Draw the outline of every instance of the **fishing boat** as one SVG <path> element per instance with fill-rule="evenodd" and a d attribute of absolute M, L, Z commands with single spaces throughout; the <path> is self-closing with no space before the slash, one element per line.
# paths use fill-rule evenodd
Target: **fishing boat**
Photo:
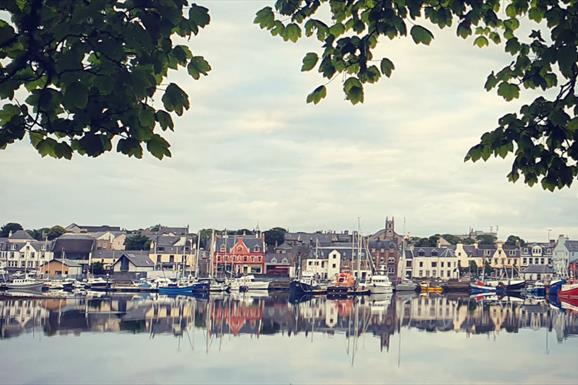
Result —
<path fill-rule="evenodd" d="M 473 294 L 484 293 L 492 293 L 496 292 L 496 287 L 494 286 L 489 285 L 483 280 L 479 279 L 472 282 L 470 284 L 470 289 Z"/>
<path fill-rule="evenodd" d="M 496 292 L 500 293 L 504 293 L 521 292 L 526 286 L 526 281 L 523 279 L 502 279 L 498 280 L 489 280 L 485 282 L 488 284 L 496 288 Z"/>
<path fill-rule="evenodd" d="M 384 269 L 383 269 L 377 274 L 372 276 L 368 282 L 367 287 L 371 294 L 388 294 L 393 292 L 393 286 L 391 282 Z"/>
<path fill-rule="evenodd" d="M 235 278 L 230 281 L 230 290 L 234 291 L 253 290 L 268 290 L 271 282 L 265 281 L 260 281 L 256 280 L 254 275 L 247 275 Z"/>
<path fill-rule="evenodd" d="M 327 297 L 339 297 L 346 296 L 353 293 L 357 285 L 355 278 L 351 273 L 343 272 L 338 275 L 335 283 L 327 288 Z"/>
<path fill-rule="evenodd" d="M 45 282 L 43 282 L 27 276 L 23 278 L 15 278 L 10 282 L 6 283 L 6 288 L 9 290 L 24 290 L 41 291 Z"/>
<path fill-rule="evenodd" d="M 303 272 L 301 278 L 295 279 L 290 282 L 289 287 L 290 293 L 295 296 L 309 295 L 324 294 L 327 292 L 327 288 L 322 286 L 315 278 L 314 274 L 309 272 Z"/>
<path fill-rule="evenodd" d="M 558 293 L 558 297 L 562 299 L 578 299 L 578 281 L 572 280 L 567 283 L 562 285 Z"/>

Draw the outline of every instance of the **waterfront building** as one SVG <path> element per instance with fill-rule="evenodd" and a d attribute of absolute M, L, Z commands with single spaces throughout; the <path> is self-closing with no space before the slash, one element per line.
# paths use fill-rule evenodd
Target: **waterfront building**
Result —
<path fill-rule="evenodd" d="M 397 233 L 395 229 L 395 221 L 394 217 L 390 218 L 386 216 L 384 227 L 369 237 L 369 241 L 383 241 L 387 240 L 395 242 L 395 244 L 400 245 L 404 241 L 404 236 Z"/>
<path fill-rule="evenodd" d="M 120 231 L 108 231 L 104 232 L 97 232 L 85 233 L 88 235 L 93 237 L 96 241 L 96 249 L 110 250 L 121 251 L 125 249 L 126 232 Z"/>
<path fill-rule="evenodd" d="M 559 275 L 566 277 L 571 264 L 578 260 L 578 240 L 570 240 L 567 236 L 563 235 L 559 235 L 558 239 L 554 248 L 553 249 L 552 258 L 554 271 Z"/>
<path fill-rule="evenodd" d="M 506 244 L 500 241 L 495 243 L 496 249 L 493 255 L 490 260 L 490 267 L 497 269 L 507 269 L 518 268 L 520 265 L 520 248 L 514 245 Z"/>
<path fill-rule="evenodd" d="M 115 232 L 121 232 L 121 228 L 118 226 L 100 225 L 96 226 L 92 225 L 79 225 L 72 223 L 65 228 L 66 232 L 78 233 L 92 233 Z"/>
<path fill-rule="evenodd" d="M 40 267 L 40 272 L 43 276 L 47 276 L 52 279 L 57 278 L 64 278 L 68 277 L 75 278 L 80 278 L 82 275 L 82 265 L 77 261 L 69 260 L 65 260 L 53 259 L 44 263 Z"/>
<path fill-rule="evenodd" d="M 196 238 L 193 234 L 183 235 L 173 235 L 166 233 L 152 238 L 150 246 L 149 257 L 154 262 L 156 270 L 180 270 L 185 269 L 193 271 L 196 263 Z"/>
<path fill-rule="evenodd" d="M 96 249 L 96 241 L 92 236 L 81 233 L 65 233 L 54 240 L 53 252 L 54 258 L 59 259 L 66 258 L 64 259 L 83 260 L 87 264 L 90 257 Z"/>
<path fill-rule="evenodd" d="M 387 274 L 389 278 L 392 282 L 396 282 L 398 275 L 398 267 L 400 256 L 400 246 L 393 240 L 380 240 L 372 241 L 370 240 L 368 245 L 369 255 L 373 262 L 373 265 L 378 271 L 383 269 Z"/>
<path fill-rule="evenodd" d="M 149 250 L 118 250 L 100 249 L 96 249 L 92 254 L 91 259 L 92 263 L 102 263 L 105 269 L 111 269 L 113 265 L 123 253 L 141 255 L 149 256 Z"/>
<path fill-rule="evenodd" d="M 552 265 L 553 261 L 553 249 L 555 245 L 552 243 L 548 243 L 530 242 L 521 247 L 521 266 L 538 265 Z"/>
<path fill-rule="evenodd" d="M 0 238 L 0 259 L 2 262 L 2 268 L 9 272 L 22 271 L 35 271 L 44 263 L 53 258 L 52 242 L 46 240 L 42 241 L 35 240 L 25 230 L 19 230 L 10 234 L 8 238 Z"/>
<path fill-rule="evenodd" d="M 265 255 L 266 267 L 266 274 L 272 276 L 280 276 L 289 277 L 295 275 L 295 270 L 291 268 L 294 266 L 299 255 L 299 250 L 302 246 L 291 246 L 285 242 L 280 245 L 268 247 Z"/>
<path fill-rule="evenodd" d="M 411 278 L 438 278 L 444 280 L 459 277 L 458 259 L 455 254 L 455 249 L 452 247 L 445 247 L 441 248 L 433 247 L 413 247 L 406 251 L 406 261 L 411 261 Z"/>
<path fill-rule="evenodd" d="M 530 281 L 542 280 L 543 281 L 550 281 L 554 274 L 554 269 L 551 267 L 553 266 L 537 264 L 531 264 L 533 265 L 524 266 L 520 272 L 520 276 L 524 279 Z"/>
<path fill-rule="evenodd" d="M 138 254 L 124 253 L 112 264 L 112 269 L 114 273 L 141 272 L 148 272 L 153 271 L 155 267 L 155 263 L 150 259 L 148 255 Z"/>
<path fill-rule="evenodd" d="M 219 234 L 215 235 L 212 262 L 214 273 L 218 274 L 226 272 L 232 274 L 265 274 L 265 242 L 263 233 L 238 235 Z"/>

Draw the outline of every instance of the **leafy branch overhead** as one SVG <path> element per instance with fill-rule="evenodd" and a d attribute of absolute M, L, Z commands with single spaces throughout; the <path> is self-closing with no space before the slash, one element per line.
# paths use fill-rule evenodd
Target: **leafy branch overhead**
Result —
<path fill-rule="evenodd" d="M 163 131 L 174 129 L 172 114 L 181 115 L 189 108 L 189 97 L 176 83 L 163 84 L 170 70 L 186 67 L 192 78 L 199 79 L 212 69 L 204 57 L 194 55 L 188 46 L 174 43 L 175 37 L 190 38 L 210 23 L 208 9 L 184 0 L 165 1 L 121 0 L 62 1 L 34 0 L 29 1 L 3 0 L 0 9 L 10 15 L 10 20 L 0 20 L 0 98 L 5 102 L 0 110 L 0 149 L 28 135 L 32 144 L 42 156 L 70 159 L 74 152 L 90 156 L 97 156 L 116 147 L 119 152 L 139 158 L 143 157 L 143 146 L 154 156 L 160 159 L 170 155 L 169 144 L 162 136 Z M 156 109 L 153 103 L 158 98 L 165 109 Z"/>
<path fill-rule="evenodd" d="M 483 135 L 479 143 L 468 151 L 465 161 L 487 160 L 492 156 L 504 158 L 513 153 L 514 158 L 508 178 L 514 182 L 521 176 L 530 187 L 539 181 L 546 190 L 569 187 L 578 175 L 578 100 L 576 96 L 578 25 L 578 1 L 495 0 L 277 0 L 273 7 L 265 7 L 256 13 L 255 24 L 286 41 L 296 42 L 304 35 L 318 40 L 321 44 L 322 53 L 309 52 L 304 56 L 301 71 L 316 70 L 327 80 L 306 97 L 307 103 L 319 103 L 327 94 L 326 85 L 338 75 L 343 76 L 343 90 L 346 99 L 355 104 L 364 101 L 364 85 L 378 81 L 382 75 L 391 77 L 395 66 L 391 59 L 375 57 L 373 52 L 381 38 L 393 39 L 410 35 L 415 44 L 429 45 L 435 37 L 427 26 L 434 25 L 440 28 L 454 28 L 458 37 L 473 39 L 473 45 L 481 48 L 494 44 L 503 44 L 505 51 L 513 57 L 511 63 L 488 76 L 485 85 L 487 91 L 494 90 L 507 101 L 519 98 L 522 89 L 539 89 L 543 94 L 516 112 L 507 114 L 499 119 L 497 128 Z M 528 24 L 525 29 L 520 28 L 520 21 Z"/>

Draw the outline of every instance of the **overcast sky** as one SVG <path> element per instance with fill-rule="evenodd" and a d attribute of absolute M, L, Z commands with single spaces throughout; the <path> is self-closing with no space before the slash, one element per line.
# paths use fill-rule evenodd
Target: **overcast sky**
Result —
<path fill-rule="evenodd" d="M 323 81 L 317 72 L 300 73 L 302 56 L 309 51 L 322 52 L 316 42 L 304 40 L 294 45 L 273 37 L 252 24 L 255 12 L 269 2 L 237 1 L 207 1 L 212 18 L 211 25 L 189 43 L 194 53 L 206 56 L 213 68 L 208 77 L 196 82 L 184 72 L 172 76 L 190 95 L 191 109 L 177 119 L 175 132 L 169 136 L 173 158 L 161 161 L 147 154 L 142 161 L 111 153 L 95 159 L 75 156 L 72 161 L 41 158 L 27 142 L 12 145 L 0 153 L 0 222 L 15 221 L 28 228 L 75 222 L 81 224 L 108 224 L 134 228 L 156 224 L 226 228 L 283 226 L 291 230 L 354 229 L 359 216 L 364 233 L 374 232 L 383 226 L 385 216 L 395 216 L 397 229 L 408 233 L 423 236 L 435 233 L 465 233 L 470 226 L 484 231 L 498 224 L 500 239 L 512 233 L 537 241 L 545 241 L 550 228 L 552 238 L 562 232 L 578 239 L 577 188 L 552 193 L 505 180 L 512 160 L 493 159 L 486 163 L 463 163 L 464 155 L 484 131 L 494 128 L 500 115 L 517 109 L 521 102 L 509 103 L 482 88 L 487 74 L 509 62 L 501 48 L 477 49 L 470 40 L 455 39 L 455 31 L 438 32 L 431 46 L 415 46 L 410 38 L 381 42 L 377 57 L 388 56 L 396 65 L 392 78 L 367 87 L 364 105 L 352 106 L 344 99 L 339 78 L 329 85 L 329 97 L 316 107 L 305 103 L 306 95 Z"/>

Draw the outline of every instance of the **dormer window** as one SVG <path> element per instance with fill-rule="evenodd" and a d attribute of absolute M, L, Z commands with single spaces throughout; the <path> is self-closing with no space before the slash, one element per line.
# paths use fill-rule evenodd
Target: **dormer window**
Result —
<path fill-rule="evenodd" d="M 434 256 L 438 256 L 438 252 L 436 251 L 432 251 L 431 255 Z"/>
<path fill-rule="evenodd" d="M 260 250 L 260 248 L 257 244 L 254 248 L 255 253 L 256 252 L 259 252 Z"/>
<path fill-rule="evenodd" d="M 421 251 L 418 251 L 418 256 L 425 256 L 425 252 L 423 250 L 419 250 Z"/>
<path fill-rule="evenodd" d="M 226 249 L 224 244 L 220 246 L 220 250 L 221 252 L 225 252 Z"/>
<path fill-rule="evenodd" d="M 240 246 L 238 246 L 236 250 L 238 251 L 236 252 L 242 252 L 242 247 Z"/>
<path fill-rule="evenodd" d="M 277 263 L 277 259 L 275 257 L 271 259 L 271 263 L 277 264 L 275 263 Z"/>

